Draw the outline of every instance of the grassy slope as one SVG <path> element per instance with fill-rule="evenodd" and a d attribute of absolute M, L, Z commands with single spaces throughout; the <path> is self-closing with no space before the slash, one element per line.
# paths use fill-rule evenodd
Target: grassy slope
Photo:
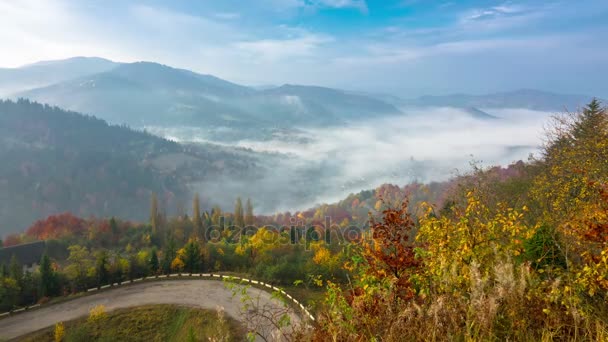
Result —
<path fill-rule="evenodd" d="M 234 320 L 226 316 L 225 324 L 220 324 L 217 313 L 212 311 L 172 305 L 152 305 L 123 310 L 119 310 L 108 313 L 107 319 L 96 322 L 88 322 L 86 317 L 65 323 L 65 342 L 74 341 L 189 341 L 191 329 L 196 337 L 194 341 L 206 341 L 210 337 L 231 335 L 228 341 L 245 341 L 245 330 Z M 21 341 L 54 341 L 54 326 L 28 335 L 17 340 Z"/>

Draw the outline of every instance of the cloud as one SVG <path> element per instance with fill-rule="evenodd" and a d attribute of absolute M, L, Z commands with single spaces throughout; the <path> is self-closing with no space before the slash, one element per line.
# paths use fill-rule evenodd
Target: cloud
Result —
<path fill-rule="evenodd" d="M 367 4 L 365 0 L 304 0 L 303 4 L 307 6 L 313 6 L 319 8 L 354 8 L 359 10 L 364 13 L 368 13 L 368 8 Z"/>
<path fill-rule="evenodd" d="M 321 46 L 332 41 L 332 37 L 312 34 L 305 34 L 297 37 L 284 39 L 265 39 L 259 40 L 238 42 L 234 44 L 234 47 L 244 53 L 247 58 L 252 58 L 259 62 L 275 62 L 281 60 L 297 58 L 314 56 Z"/>
<path fill-rule="evenodd" d="M 227 20 L 233 20 L 238 19 L 241 17 L 240 13 L 230 12 L 219 12 L 221 13 L 216 13 L 213 15 L 217 18 Z"/>
<path fill-rule="evenodd" d="M 500 116 L 502 120 L 476 120 L 461 110 L 453 108 L 405 108 L 403 115 L 378 118 L 338 127 L 313 127 L 303 128 L 286 139 L 280 138 L 268 140 L 244 140 L 233 142 L 233 146 L 248 148 L 261 153 L 279 153 L 270 163 L 268 173 L 255 181 L 224 179 L 219 187 L 211 183 L 201 185 L 201 189 L 208 197 L 220 202 L 230 193 L 224 204 L 229 205 L 235 194 L 251 197 L 259 204 L 259 212 L 272 213 L 281 210 L 305 209 L 320 203 L 339 201 L 350 193 L 374 188 L 384 183 L 403 184 L 415 181 L 425 182 L 446 180 L 455 174 L 455 169 L 466 173 L 472 160 L 482 161 L 483 165 L 505 165 L 517 160 L 525 159 L 540 147 L 543 128 L 550 113 L 516 109 L 486 110 L 492 114 Z M 156 129 L 155 132 L 171 136 L 175 139 L 189 141 L 205 141 L 204 130 L 175 129 Z M 260 157 L 262 166 L 264 158 Z"/>

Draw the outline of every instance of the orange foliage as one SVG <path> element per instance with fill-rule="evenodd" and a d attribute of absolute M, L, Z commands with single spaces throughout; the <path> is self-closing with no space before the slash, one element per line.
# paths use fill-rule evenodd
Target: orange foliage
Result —
<path fill-rule="evenodd" d="M 390 277 L 394 277 L 397 290 L 397 296 L 403 299 L 411 299 L 414 293 L 411 287 L 410 278 L 420 265 L 419 261 L 415 258 L 415 246 L 410 240 L 410 235 L 412 230 L 415 226 L 414 222 L 408 210 L 408 201 L 406 198 L 402 203 L 400 207 L 387 209 L 382 212 L 382 220 L 379 221 L 372 217 L 370 220 L 370 226 L 372 234 L 372 243 L 366 243 L 363 255 L 366 260 L 369 267 L 367 273 L 381 278 Z"/>
<path fill-rule="evenodd" d="M 86 221 L 69 213 L 64 213 L 62 214 L 50 216 L 43 220 L 36 221 L 26 232 L 26 235 L 42 240 L 49 239 L 58 238 L 63 236 L 72 234 L 76 235 L 80 235 L 86 232 Z"/>

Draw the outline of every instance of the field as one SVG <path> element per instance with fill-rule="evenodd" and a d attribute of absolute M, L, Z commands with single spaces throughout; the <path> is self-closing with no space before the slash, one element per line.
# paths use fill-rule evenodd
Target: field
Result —
<path fill-rule="evenodd" d="M 75 341 L 204 341 L 211 339 L 218 341 L 245 341 L 245 331 L 237 322 L 229 317 L 220 318 L 217 312 L 173 305 L 151 305 L 127 309 L 122 309 L 107 313 L 104 317 L 93 319 L 85 317 L 69 322 L 64 322 L 65 332 L 63 342 Z M 17 340 L 24 341 L 55 341 L 55 328 L 51 327 L 25 336 Z"/>

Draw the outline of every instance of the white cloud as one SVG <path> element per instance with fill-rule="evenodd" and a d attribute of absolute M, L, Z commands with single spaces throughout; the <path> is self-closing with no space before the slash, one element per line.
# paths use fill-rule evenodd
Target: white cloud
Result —
<path fill-rule="evenodd" d="M 240 13 L 232 12 L 219 12 L 221 13 L 216 13 L 213 15 L 217 18 L 227 20 L 233 20 L 241 18 L 241 17 Z"/>
<path fill-rule="evenodd" d="M 274 62 L 287 59 L 313 56 L 323 44 L 333 41 L 332 37 L 312 34 L 306 34 L 298 37 L 283 39 L 267 39 L 238 42 L 234 44 L 234 47 L 245 53 L 247 57 L 252 58 L 259 62 Z"/>
<path fill-rule="evenodd" d="M 303 2 L 305 5 L 318 7 L 319 8 L 353 8 L 358 9 L 362 12 L 366 13 L 368 12 L 368 8 L 367 4 L 365 0 L 304 0 Z"/>

